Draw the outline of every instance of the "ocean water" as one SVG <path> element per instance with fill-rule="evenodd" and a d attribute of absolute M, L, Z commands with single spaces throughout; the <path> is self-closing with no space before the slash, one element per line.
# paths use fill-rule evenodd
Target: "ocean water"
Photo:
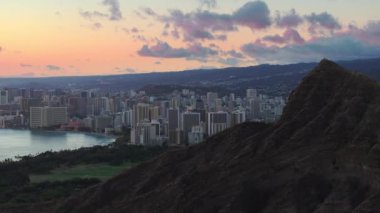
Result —
<path fill-rule="evenodd" d="M 47 151 L 56 151 L 72 149 L 77 149 L 83 147 L 89 147 L 97 145 L 106 145 L 114 141 L 114 139 L 109 137 L 95 135 L 82 133 L 60 132 L 35 131 L 25 130 L 18 130 L 0 129 L 0 161 L 9 158 L 13 158 L 16 156 L 23 156 L 32 154 L 33 155 Z"/>

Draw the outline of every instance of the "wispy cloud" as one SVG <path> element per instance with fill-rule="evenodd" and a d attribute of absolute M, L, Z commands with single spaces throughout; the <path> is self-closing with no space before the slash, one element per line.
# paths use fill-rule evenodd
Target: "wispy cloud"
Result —
<path fill-rule="evenodd" d="M 32 72 L 28 72 L 26 73 L 22 73 L 21 72 L 20 77 L 34 77 L 35 75 L 36 74 Z"/>
<path fill-rule="evenodd" d="M 63 68 L 59 66 L 55 65 L 53 65 L 49 64 L 51 65 L 46 65 L 46 68 L 50 71 L 58 71 L 63 70 Z"/>
<path fill-rule="evenodd" d="M 20 67 L 27 68 L 33 67 L 34 66 L 30 64 L 26 64 L 22 63 L 21 62 Z"/>
<path fill-rule="evenodd" d="M 122 19 L 123 18 L 122 13 L 120 9 L 120 4 L 118 0 L 103 0 L 103 5 L 108 6 L 109 8 L 110 15 L 109 19 L 113 21 L 117 21 Z"/>
<path fill-rule="evenodd" d="M 240 60 L 237 58 L 222 58 L 218 60 L 219 63 L 230 66 L 236 66 L 240 64 Z"/>
<path fill-rule="evenodd" d="M 303 19 L 296 11 L 295 9 L 291 9 L 290 12 L 283 14 L 279 12 L 278 11 L 275 18 L 275 22 L 277 26 L 286 28 L 293 27 L 297 27 L 301 24 L 302 24 L 304 20 Z"/>
<path fill-rule="evenodd" d="M 98 30 L 102 28 L 103 26 L 101 23 L 97 22 L 93 24 L 92 27 L 94 30 Z"/>
<path fill-rule="evenodd" d="M 102 13 L 98 11 L 84 11 L 80 10 L 79 13 L 82 17 L 87 19 L 92 20 L 94 18 L 101 18 L 108 17 L 108 15 L 104 13 Z"/>
<path fill-rule="evenodd" d="M 119 73 L 130 73 L 128 74 L 136 73 L 136 70 L 132 68 L 125 68 L 115 67 L 114 70 Z"/>
<path fill-rule="evenodd" d="M 200 2 L 201 7 L 214 8 L 217 6 L 217 1 L 215 0 L 199 0 Z"/>
<path fill-rule="evenodd" d="M 175 48 L 170 45 L 167 42 L 159 41 L 154 45 L 152 46 L 145 45 L 138 51 L 138 55 L 146 57 L 167 58 L 185 58 L 188 60 L 195 60 L 202 61 L 207 60 L 207 57 L 217 55 L 218 53 L 217 51 L 207 47 L 205 47 L 198 43 L 189 45 L 188 47 L 184 48 Z"/>
<path fill-rule="evenodd" d="M 157 16 L 157 13 L 153 11 L 154 10 L 148 7 L 144 7 L 143 9 L 142 7 L 142 11 L 145 12 L 143 13 L 149 16 Z"/>

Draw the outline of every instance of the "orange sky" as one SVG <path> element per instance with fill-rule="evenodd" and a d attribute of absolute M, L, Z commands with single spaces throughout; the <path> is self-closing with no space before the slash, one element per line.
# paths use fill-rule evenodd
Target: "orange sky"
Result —
<path fill-rule="evenodd" d="M 107 3 L 102 0 L 16 0 L 5 0 L 0 2 L 0 77 L 16 76 L 27 77 L 50 76 L 122 74 L 141 72 L 172 71 L 208 67 L 244 66 L 268 62 L 286 63 L 286 60 L 268 59 L 269 55 L 260 56 L 260 51 L 276 51 L 274 58 L 286 51 L 291 51 L 293 43 L 283 33 L 286 29 L 279 27 L 275 24 L 276 11 L 280 11 L 283 17 L 293 8 L 304 21 L 296 26 L 290 27 L 299 33 L 304 41 L 298 45 L 313 46 L 307 42 L 322 38 L 346 35 L 353 36 L 365 45 L 369 40 L 378 47 L 376 35 L 377 25 L 367 30 L 367 22 L 380 20 L 378 13 L 380 7 L 369 0 L 360 1 L 362 9 L 358 10 L 358 1 L 350 0 L 345 1 L 313 0 L 306 6 L 295 0 L 269 0 L 264 3 L 269 9 L 271 22 L 268 26 L 258 29 L 250 27 L 233 15 L 251 1 L 239 0 L 234 1 L 218 0 L 215 7 L 208 7 L 199 0 L 175 2 L 166 0 L 149 1 L 145 0 L 111 0 Z M 190 30 L 175 21 L 175 17 L 170 17 L 170 11 L 178 9 L 185 14 L 192 14 L 194 19 L 203 11 L 207 11 L 217 18 L 224 14 L 232 20 L 235 31 L 218 31 L 212 30 L 217 20 L 198 20 L 197 25 L 208 23 L 210 28 L 201 28 L 215 36 L 226 35 L 226 40 L 210 39 L 185 40 L 185 30 Z M 341 27 L 327 33 L 328 23 L 324 26 L 322 21 L 324 11 L 331 14 Z M 313 23 L 305 17 L 313 12 L 317 14 L 315 27 L 324 33 L 312 34 L 308 30 Z M 265 47 L 251 54 L 242 47 L 248 43 Z M 176 38 L 171 35 L 163 35 L 166 24 L 170 25 L 169 32 L 177 28 L 180 38 Z M 282 43 L 272 43 L 262 38 L 277 35 Z M 243 56 L 236 58 L 226 53 L 232 49 Z M 363 52 L 362 56 L 376 56 L 378 50 L 374 49 L 371 53 Z M 253 3 L 249 13 L 260 13 Z M 157 15 L 151 16 L 146 13 L 146 8 L 150 8 Z M 150 52 L 144 54 L 140 51 L 145 44 Z M 351 31 L 349 24 L 354 24 L 359 30 Z M 164 49 L 159 44 L 167 43 L 170 49 Z M 351 17 L 350 11 L 356 11 L 357 17 Z M 89 12 L 92 17 L 85 17 L 82 12 Z M 313 49 L 318 57 L 324 55 Z M 250 18 L 254 17 L 244 12 L 241 13 Z M 171 56 L 175 53 L 182 56 Z M 164 17 L 171 21 L 163 21 Z M 99 15 L 93 15 L 96 10 Z"/>

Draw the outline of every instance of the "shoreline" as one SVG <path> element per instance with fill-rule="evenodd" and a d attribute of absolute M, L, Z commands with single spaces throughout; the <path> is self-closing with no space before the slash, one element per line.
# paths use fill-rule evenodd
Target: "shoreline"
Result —
<path fill-rule="evenodd" d="M 39 129 L 21 128 L 0 128 L 2 130 L 15 130 L 24 131 L 39 132 L 56 133 L 66 133 L 83 134 L 93 136 L 109 138 L 117 140 L 116 139 L 119 137 L 116 135 L 110 135 L 102 133 L 91 132 L 79 131 L 58 130 L 49 130 Z"/>
<path fill-rule="evenodd" d="M 74 131 L 60 130 L 52 130 L 34 129 L 24 129 L 26 130 L 39 132 L 56 133 L 66 133 L 83 134 L 93 136 L 103 137 L 106 138 L 117 139 L 117 136 L 113 135 L 109 135 L 101 133 L 91 132 Z"/>
<path fill-rule="evenodd" d="M 39 150 L 36 152 L 33 151 L 29 152 L 25 152 L 24 150 L 24 144 L 22 150 L 9 155 L 5 153 L 0 153 L 0 163 L 8 159 L 12 159 L 13 161 L 17 161 L 17 157 L 27 156 L 31 155 L 34 156 L 48 151 L 52 151 L 57 152 L 67 150 L 75 150 L 86 147 L 92 147 L 98 145 L 107 146 L 116 142 L 117 136 L 113 135 L 108 135 L 100 133 L 89 132 L 71 131 L 46 130 L 40 129 L 34 130 L 30 129 L 12 128 L 2 128 L 0 131 L 16 131 L 12 134 L 31 134 L 42 135 L 46 134 L 50 138 L 49 134 L 55 137 L 66 137 L 65 134 L 73 134 L 78 135 L 72 137 L 81 137 L 80 135 L 87 137 L 93 137 L 95 140 L 104 141 L 100 143 L 102 144 L 78 146 L 68 148 L 68 147 L 56 149 L 55 147 L 46 147 L 46 149 Z"/>

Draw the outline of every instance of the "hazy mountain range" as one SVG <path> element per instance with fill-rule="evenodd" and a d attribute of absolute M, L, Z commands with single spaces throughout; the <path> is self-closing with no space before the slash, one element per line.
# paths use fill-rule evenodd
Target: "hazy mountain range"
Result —
<path fill-rule="evenodd" d="M 147 88 L 154 92 L 158 87 L 170 85 L 182 85 L 180 87 L 208 88 L 212 87 L 216 89 L 226 90 L 228 92 L 242 93 L 246 89 L 251 87 L 263 90 L 268 94 L 281 95 L 287 95 L 317 63 L 298 63 L 300 64 L 278 65 L 262 65 L 249 67 L 201 70 L 193 70 L 173 72 L 122 75 L 104 76 L 66 77 L 36 78 L 0 78 L 0 87 L 50 88 L 66 88 L 89 89 L 97 88 L 114 91 L 128 89 L 136 89 Z M 380 58 L 378 59 L 343 61 L 337 63 L 351 70 L 356 70 L 380 81 Z"/>

